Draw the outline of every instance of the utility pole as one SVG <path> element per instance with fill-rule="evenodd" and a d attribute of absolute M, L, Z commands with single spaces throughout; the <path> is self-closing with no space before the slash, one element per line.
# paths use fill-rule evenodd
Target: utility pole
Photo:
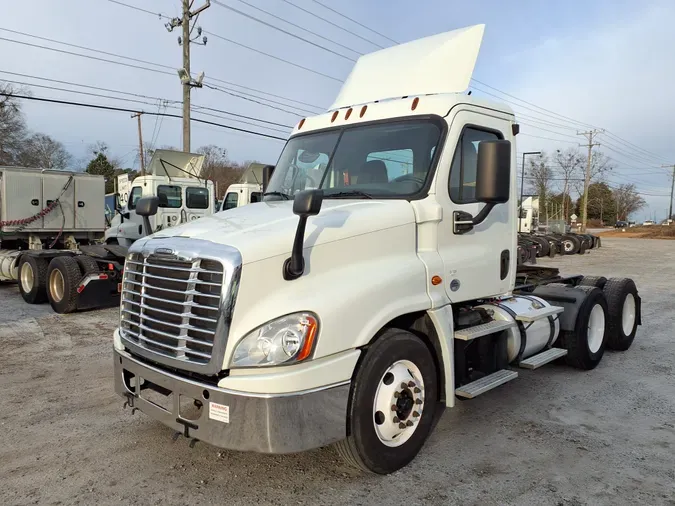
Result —
<path fill-rule="evenodd" d="M 141 120 L 142 112 L 139 112 L 132 115 L 131 118 L 137 118 L 138 122 L 139 149 L 140 164 L 141 168 L 140 175 L 143 176 L 145 175 L 145 167 L 144 150 L 142 134 L 142 124 Z"/>
<path fill-rule="evenodd" d="M 671 166 L 673 171 L 672 175 L 671 190 L 670 198 L 668 215 L 666 219 L 667 220 L 672 219 L 673 213 L 673 201 L 675 186 L 675 164 L 673 165 L 664 165 L 661 167 L 667 168 L 671 168 Z"/>
<path fill-rule="evenodd" d="M 169 32 L 181 25 L 183 35 L 178 37 L 178 42 L 182 49 L 182 60 L 183 64 L 182 68 L 178 69 L 178 73 L 183 89 L 183 123 L 182 127 L 183 147 L 183 152 L 189 152 L 191 143 L 191 126 L 190 122 L 191 104 L 191 89 L 194 87 L 202 87 L 202 82 L 205 75 L 202 71 L 195 80 L 191 76 L 190 53 L 190 44 L 195 43 L 201 45 L 206 45 L 207 41 L 207 36 L 202 37 L 200 43 L 198 40 L 202 33 L 201 27 L 197 27 L 197 36 L 191 39 L 192 32 L 195 26 L 191 26 L 191 19 L 199 16 L 199 14 L 210 7 L 210 0 L 206 0 L 205 4 L 193 11 L 189 11 L 194 0 L 182 0 L 182 18 L 172 18 L 165 26 Z"/>
<path fill-rule="evenodd" d="M 577 135 L 582 135 L 586 137 L 588 141 L 588 145 L 581 145 L 581 147 L 588 147 L 588 156 L 584 184 L 584 189 L 582 205 L 582 233 L 586 233 L 588 201 L 588 195 L 590 183 L 592 162 L 592 148 L 601 144 L 593 142 L 594 136 L 605 131 L 603 130 L 593 129 L 586 132 L 577 132 Z"/>

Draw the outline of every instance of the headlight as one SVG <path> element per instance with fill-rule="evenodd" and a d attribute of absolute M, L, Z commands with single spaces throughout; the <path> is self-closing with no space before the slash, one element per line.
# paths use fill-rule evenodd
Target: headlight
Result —
<path fill-rule="evenodd" d="M 234 351 L 231 367 L 273 366 L 299 362 L 309 357 L 313 350 L 315 338 L 318 332 L 318 319 L 310 313 L 304 312 L 288 315 L 271 321 L 248 334 L 238 343 Z"/>

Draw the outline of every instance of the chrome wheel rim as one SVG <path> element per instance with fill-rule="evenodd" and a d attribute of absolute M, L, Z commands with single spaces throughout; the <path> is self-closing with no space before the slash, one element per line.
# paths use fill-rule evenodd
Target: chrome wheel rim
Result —
<path fill-rule="evenodd" d="M 59 269 L 54 269 L 51 273 L 49 279 L 49 288 L 52 299 L 56 302 L 59 302 L 63 299 L 65 290 L 65 282 L 62 274 Z"/>
<path fill-rule="evenodd" d="M 636 318 L 636 306 L 635 299 L 633 294 L 629 293 L 626 297 L 624 301 L 622 312 L 622 329 L 625 336 L 629 336 L 633 330 Z"/>
<path fill-rule="evenodd" d="M 391 365 L 379 380 L 373 406 L 373 422 L 376 434 L 382 443 L 390 447 L 397 447 L 402 445 L 411 438 L 418 426 L 422 416 L 424 407 L 424 384 L 421 372 L 415 364 L 407 360 L 400 360 Z"/>
<path fill-rule="evenodd" d="M 587 335 L 589 349 L 592 353 L 596 353 L 600 348 L 604 340 L 605 328 L 605 312 L 603 308 L 600 304 L 596 304 L 591 311 L 588 324 Z"/>
<path fill-rule="evenodd" d="M 20 276 L 20 280 L 22 288 L 25 293 L 29 293 L 34 287 L 35 277 L 33 269 L 31 265 L 27 261 L 21 266 Z"/>

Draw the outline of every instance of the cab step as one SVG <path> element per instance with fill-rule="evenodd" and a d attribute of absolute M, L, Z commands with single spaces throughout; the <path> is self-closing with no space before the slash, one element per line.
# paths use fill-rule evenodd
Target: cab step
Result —
<path fill-rule="evenodd" d="M 471 399 L 516 378 L 519 374 L 515 371 L 503 369 L 460 387 L 455 390 L 457 396 Z"/>
<path fill-rule="evenodd" d="M 518 365 L 519 367 L 527 369 L 536 369 L 568 354 L 568 349 L 552 348 L 545 351 L 528 358 L 528 359 L 521 361 Z"/>
<path fill-rule="evenodd" d="M 517 324 L 512 321 L 495 320 L 490 322 L 471 327 L 466 328 L 455 331 L 454 338 L 460 340 L 469 341 L 481 337 L 506 330 L 515 326 Z"/>
<path fill-rule="evenodd" d="M 530 323 L 538 320 L 550 317 L 563 312 L 565 308 L 556 306 L 549 306 L 531 311 L 530 312 L 521 314 L 516 316 L 516 320 L 522 322 L 526 323 Z"/>

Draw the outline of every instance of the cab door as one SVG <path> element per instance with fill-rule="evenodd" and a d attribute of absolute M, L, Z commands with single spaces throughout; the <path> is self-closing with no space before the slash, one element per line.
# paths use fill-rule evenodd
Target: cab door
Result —
<path fill-rule="evenodd" d="M 183 189 L 181 186 L 172 184 L 157 184 L 156 190 L 156 194 L 159 200 L 158 210 L 154 227 L 155 231 L 179 225 L 181 222 L 181 212 L 183 205 Z"/>
<path fill-rule="evenodd" d="M 456 113 L 450 125 L 443 155 L 440 161 L 436 187 L 436 198 L 443 208 L 443 218 L 439 225 L 438 247 L 444 266 L 443 280 L 447 294 L 452 302 L 471 300 L 507 293 L 512 289 L 515 278 L 516 229 L 515 190 L 515 144 L 511 150 L 511 184 L 509 202 L 496 205 L 484 221 L 467 231 L 460 223 L 476 217 L 485 204 L 476 202 L 475 195 L 478 145 L 483 141 L 503 139 L 512 140 L 510 117 L 498 112 L 468 107 Z"/>
<path fill-rule="evenodd" d="M 193 221 L 205 216 L 212 214 L 212 208 L 211 195 L 212 193 L 208 187 L 202 186 L 189 186 L 185 188 L 185 207 L 188 221 Z"/>

